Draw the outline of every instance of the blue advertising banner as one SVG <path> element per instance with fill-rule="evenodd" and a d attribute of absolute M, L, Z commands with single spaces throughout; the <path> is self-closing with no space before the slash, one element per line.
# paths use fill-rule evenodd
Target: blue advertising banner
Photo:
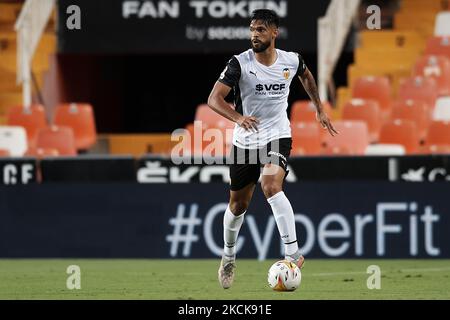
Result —
<path fill-rule="evenodd" d="M 227 205 L 229 191 L 226 184 L 141 184 L 55 184 L 8 187 L 0 186 L 0 257 L 85 257 L 108 258 L 213 258 L 221 255 L 222 243 L 222 217 Z M 307 257 L 316 258 L 450 258 L 450 217 L 448 196 L 450 192 L 450 184 L 423 183 L 353 182 L 286 184 L 286 193 L 294 209 L 300 246 Z M 278 231 L 269 206 L 261 191 L 257 188 L 243 225 L 238 243 L 238 255 L 242 258 L 272 259 L 282 257 L 282 248 Z"/>

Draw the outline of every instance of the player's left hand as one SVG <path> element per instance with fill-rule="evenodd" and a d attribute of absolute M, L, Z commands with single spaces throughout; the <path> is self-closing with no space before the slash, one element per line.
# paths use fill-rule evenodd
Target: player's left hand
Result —
<path fill-rule="evenodd" d="M 333 138 L 334 136 L 340 133 L 336 130 L 335 129 L 331 123 L 331 122 L 327 115 L 324 111 L 320 111 L 322 112 L 316 112 L 316 116 L 317 120 L 321 123 L 322 127 L 327 130 Z"/>

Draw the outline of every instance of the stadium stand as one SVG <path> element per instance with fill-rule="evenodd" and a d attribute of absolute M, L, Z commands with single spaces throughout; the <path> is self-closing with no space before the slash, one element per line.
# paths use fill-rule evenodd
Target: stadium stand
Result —
<path fill-rule="evenodd" d="M 365 27 L 358 33 L 357 46 L 354 51 L 354 61 L 347 69 L 347 86 L 337 88 L 337 103 L 324 102 L 325 109 L 334 121 L 363 121 L 368 131 L 368 139 L 359 145 L 367 144 L 365 150 L 361 147 L 353 148 L 340 142 L 333 144 L 325 130 L 317 126 L 315 108 L 309 100 L 294 101 L 290 110 L 292 133 L 298 140 L 293 146 L 292 155 L 345 154 L 376 154 L 380 152 L 399 154 L 403 152 L 398 146 L 384 145 L 401 140 L 406 153 L 429 150 L 444 150 L 442 142 L 436 143 L 427 141 L 432 120 L 449 121 L 450 70 L 449 9 L 448 2 L 439 0 L 422 1 L 414 0 L 398 1 L 399 8 L 393 15 L 391 29 L 369 30 Z M 101 141 L 105 143 L 107 152 L 114 154 L 131 154 L 138 156 L 148 153 L 168 155 L 177 141 L 171 141 L 169 133 L 127 135 L 123 134 L 97 134 L 95 117 L 95 105 L 64 103 L 53 109 L 34 103 L 29 111 L 23 111 L 21 88 L 16 85 L 17 36 L 13 27 L 24 1 L 19 0 L 0 3 L 0 125 L 21 126 L 26 129 L 28 149 L 27 154 L 44 155 L 62 155 L 58 148 L 36 145 L 37 131 L 51 125 L 72 128 L 77 152 L 88 152 Z M 201 155 L 210 143 L 215 141 L 214 137 L 204 137 L 205 129 L 217 129 L 224 136 L 222 150 L 216 155 L 224 155 L 229 152 L 231 144 L 231 132 L 235 124 L 225 119 L 204 104 L 197 107 L 193 121 L 201 121 L 201 128 L 196 128 L 193 123 L 188 123 L 185 128 L 192 138 L 194 131 L 202 135 L 201 143 L 195 145 L 191 140 L 189 154 Z M 49 57 L 56 52 L 56 40 L 55 27 L 56 13 L 53 14 L 39 43 L 31 65 L 38 85 L 33 90 L 35 101 L 39 89 L 45 86 L 45 73 L 49 71 Z M 407 142 L 392 129 L 393 137 L 388 137 L 386 132 L 398 120 L 408 128 L 410 120 L 416 127 L 419 145 Z M 347 132 L 351 126 L 339 124 L 341 136 L 347 136 Z"/>

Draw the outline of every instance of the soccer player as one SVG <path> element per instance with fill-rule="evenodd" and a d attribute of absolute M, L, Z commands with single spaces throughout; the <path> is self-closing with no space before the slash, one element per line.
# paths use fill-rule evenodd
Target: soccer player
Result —
<path fill-rule="evenodd" d="M 333 136 L 337 134 L 322 106 L 314 77 L 308 69 L 301 55 L 293 52 L 288 52 L 275 48 L 275 40 L 278 34 L 279 18 L 273 10 L 259 9 L 252 12 L 250 28 L 251 38 L 251 49 L 231 58 L 213 88 L 208 99 L 208 105 L 219 114 L 236 123 L 233 135 L 233 146 L 230 156 L 231 161 L 230 168 L 230 201 L 223 218 L 224 236 L 224 250 L 218 273 L 219 282 L 223 288 L 228 289 L 233 283 L 236 265 L 236 242 L 243 220 L 262 170 L 261 185 L 264 194 L 271 207 L 285 250 L 285 259 L 295 263 L 301 268 L 304 262 L 304 258 L 298 248 L 294 215 L 292 207 L 282 188 L 284 180 L 288 173 L 287 162 L 292 144 L 290 124 L 287 114 L 289 87 L 293 78 L 298 77 L 317 109 L 317 119 L 326 130 Z M 224 99 L 233 88 L 235 109 L 231 108 Z"/>

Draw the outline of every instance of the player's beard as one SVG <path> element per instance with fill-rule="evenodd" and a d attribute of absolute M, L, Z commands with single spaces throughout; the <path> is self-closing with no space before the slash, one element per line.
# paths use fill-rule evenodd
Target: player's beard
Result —
<path fill-rule="evenodd" d="M 263 52 L 268 48 L 269 48 L 271 43 L 270 41 L 264 42 L 259 41 L 259 46 L 257 47 L 255 47 L 253 41 L 251 41 L 251 45 L 253 50 L 255 53 L 259 53 Z"/>

